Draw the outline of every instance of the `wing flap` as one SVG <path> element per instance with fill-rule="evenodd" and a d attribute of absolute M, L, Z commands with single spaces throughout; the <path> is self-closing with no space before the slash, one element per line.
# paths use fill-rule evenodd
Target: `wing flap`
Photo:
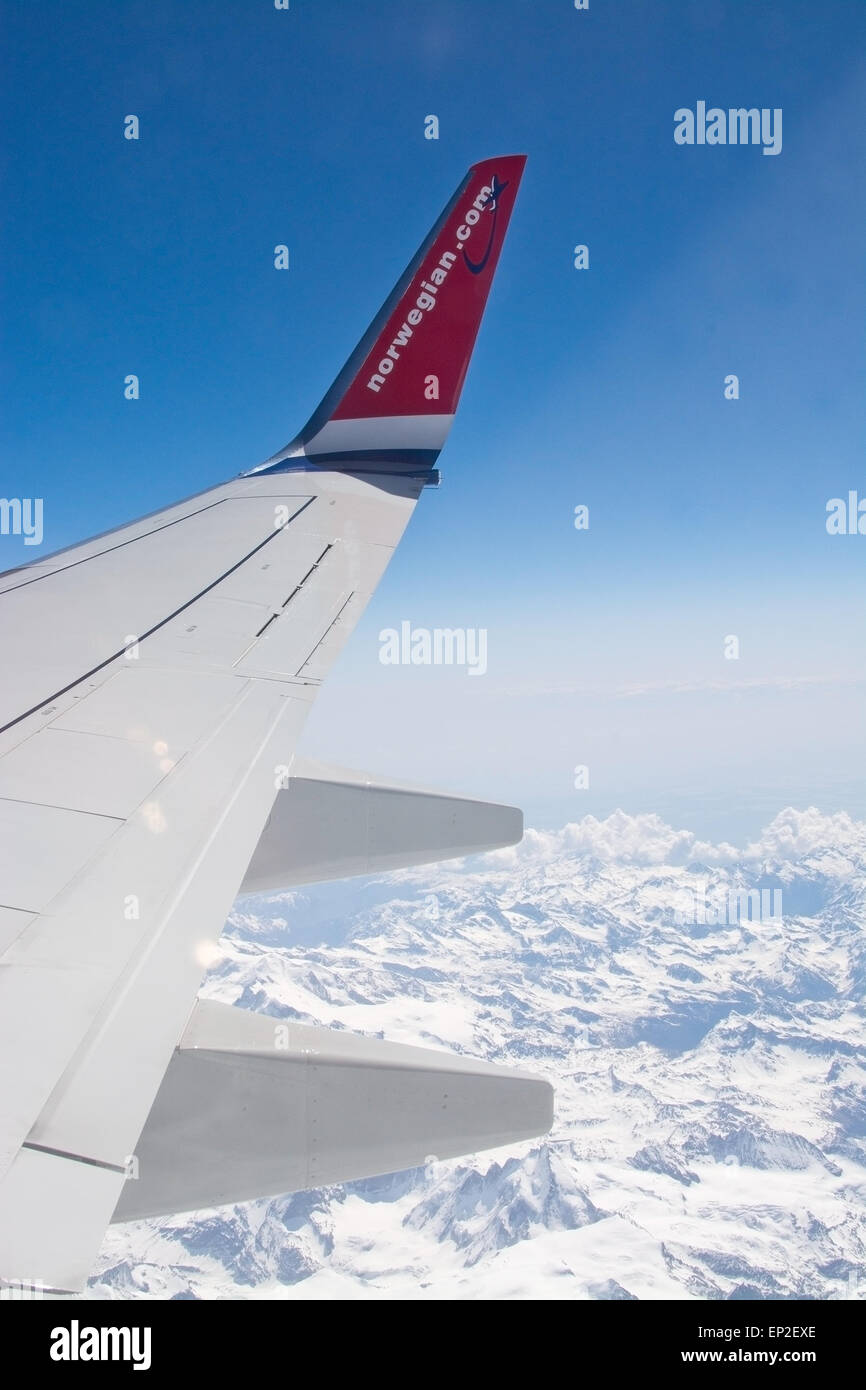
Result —
<path fill-rule="evenodd" d="M 19 1283 L 54 1292 L 75 1293 L 84 1287 L 97 1256 L 105 1229 L 124 1185 L 125 1171 L 80 1161 L 71 1156 L 23 1146 L 4 1180 L 4 1206 L 0 1236 L 0 1283 Z"/>
<path fill-rule="evenodd" d="M 424 1164 L 431 1157 L 442 1159 L 538 1136 L 552 1125 L 552 1087 L 540 1078 L 448 1053 L 390 1043 L 324 1028 L 298 1025 L 211 1001 L 199 1001 L 164 1079 L 136 1149 L 138 1177 L 125 1183 L 113 1219 L 119 1221 L 228 1203 L 399 1171 Z"/>
<path fill-rule="evenodd" d="M 294 885 L 386 871 L 471 854 L 518 843 L 523 836 L 523 814 L 516 808 L 437 793 L 296 757 L 286 788 L 279 793 L 242 884 L 242 892 L 279 891 Z"/>

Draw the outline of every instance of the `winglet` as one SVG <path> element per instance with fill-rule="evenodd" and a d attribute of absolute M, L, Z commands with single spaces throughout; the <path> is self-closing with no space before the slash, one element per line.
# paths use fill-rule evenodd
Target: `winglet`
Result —
<path fill-rule="evenodd" d="M 303 460 L 350 471 L 424 473 L 431 469 L 443 445 L 454 416 L 527 157 L 514 155 L 490 159 L 472 166 L 312 417 L 296 439 L 254 472 L 300 466 Z"/>

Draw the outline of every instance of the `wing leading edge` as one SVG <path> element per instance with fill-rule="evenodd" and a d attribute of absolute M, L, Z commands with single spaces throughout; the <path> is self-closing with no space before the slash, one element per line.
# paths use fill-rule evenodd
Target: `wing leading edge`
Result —
<path fill-rule="evenodd" d="M 197 991 L 240 885 L 362 872 L 363 866 L 421 862 L 518 839 L 519 813 L 295 763 L 295 747 L 315 693 L 351 632 L 403 533 L 452 420 L 525 161 L 514 155 L 473 166 L 303 432 L 261 468 L 181 504 L 0 578 L 0 633 L 7 670 L 0 701 L 0 1278 L 68 1291 L 83 1287 L 111 1216 L 266 1194 L 302 1183 L 391 1171 L 429 1152 L 456 1153 L 544 1131 L 550 1124 L 550 1088 L 543 1081 L 464 1060 L 345 1037 L 337 1048 L 316 1029 L 277 1059 L 267 1054 L 266 1023 L 239 1010 L 196 1006 Z M 333 1120 L 321 1150 L 297 1118 L 314 1088 Z M 223 1141 L 246 1094 L 256 1117 L 243 1153 Z M 138 1199 L 127 1179 L 133 1155 L 145 1166 Z M 456 1099 L 443 1113 L 443 1083 Z"/>

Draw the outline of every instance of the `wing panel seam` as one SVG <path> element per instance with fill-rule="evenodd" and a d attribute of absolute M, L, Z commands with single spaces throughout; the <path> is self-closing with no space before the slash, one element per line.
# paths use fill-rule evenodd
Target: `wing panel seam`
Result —
<path fill-rule="evenodd" d="M 197 593 L 138 637 L 139 645 L 215 588 L 284 531 L 317 497 L 309 497 L 284 526 L 275 529 L 239 560 Z M 122 647 L 107 658 L 0 727 L 0 734 L 5 732 L 98 673 L 123 656 L 127 648 Z"/>

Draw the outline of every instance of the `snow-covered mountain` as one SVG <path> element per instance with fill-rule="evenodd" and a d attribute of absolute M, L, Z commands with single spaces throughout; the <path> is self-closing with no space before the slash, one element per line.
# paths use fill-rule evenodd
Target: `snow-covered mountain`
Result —
<path fill-rule="evenodd" d="M 97 1297 L 368 1298 L 866 1298 L 866 1035 L 866 826 L 846 816 L 787 809 L 746 849 L 702 843 L 650 816 L 589 817 L 556 833 L 528 832 L 521 846 L 476 860 L 239 902 L 203 992 L 250 1009 L 521 1065 L 551 1079 L 557 1090 L 557 1122 L 546 1141 L 347 1186 L 111 1229 L 90 1292 Z"/>

